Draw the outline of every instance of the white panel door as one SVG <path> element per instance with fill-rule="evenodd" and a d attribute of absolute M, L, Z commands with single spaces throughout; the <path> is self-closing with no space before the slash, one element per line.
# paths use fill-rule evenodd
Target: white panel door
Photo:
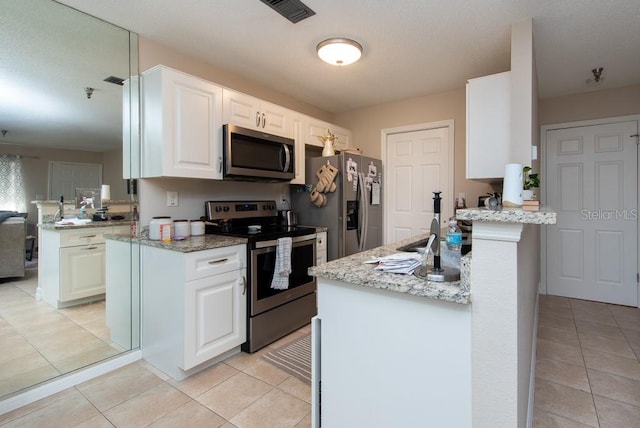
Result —
<path fill-rule="evenodd" d="M 448 126 L 439 128 L 428 129 L 390 134 L 386 138 L 387 184 L 389 191 L 387 198 L 386 242 L 393 242 L 429 231 L 433 215 L 433 191 L 441 191 L 443 200 L 441 219 L 447 219 L 452 215 L 453 205 L 452 169 L 450 156 L 450 132 Z"/>
<path fill-rule="evenodd" d="M 557 225 L 547 226 L 547 289 L 549 294 L 634 306 L 638 304 L 637 265 L 637 234 L 638 230 L 637 209 L 637 146 L 636 141 L 637 121 L 550 130 L 546 133 L 546 203 L 557 212 Z"/>
<path fill-rule="evenodd" d="M 55 161 L 49 161 L 49 199 L 57 201 L 62 194 L 65 200 L 75 200 L 75 188 L 100 188 L 102 181 L 102 164 Z"/>

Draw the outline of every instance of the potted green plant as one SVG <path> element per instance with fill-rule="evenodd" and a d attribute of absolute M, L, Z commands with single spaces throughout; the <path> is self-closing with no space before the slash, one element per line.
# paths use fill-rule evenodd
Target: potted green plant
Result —
<path fill-rule="evenodd" d="M 540 184 L 539 177 L 537 173 L 531 173 L 532 168 L 529 166 L 523 166 L 523 200 L 530 200 L 536 198 L 533 190 L 539 188 Z"/>

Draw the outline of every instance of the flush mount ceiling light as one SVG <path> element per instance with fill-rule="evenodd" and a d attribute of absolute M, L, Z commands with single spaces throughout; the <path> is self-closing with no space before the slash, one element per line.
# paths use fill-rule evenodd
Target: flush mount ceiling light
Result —
<path fill-rule="evenodd" d="M 319 57 L 324 61 L 330 64 L 339 66 L 352 64 L 358 60 L 361 56 L 363 48 L 359 43 L 353 40 L 344 38 L 333 38 L 322 41 L 318 44 L 316 49 Z"/>

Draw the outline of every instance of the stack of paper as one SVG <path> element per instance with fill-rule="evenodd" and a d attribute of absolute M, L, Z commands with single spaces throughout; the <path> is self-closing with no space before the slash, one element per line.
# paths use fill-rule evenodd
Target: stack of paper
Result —
<path fill-rule="evenodd" d="M 422 255 L 415 253 L 408 253 L 404 252 L 402 253 L 397 253 L 370 261 L 367 263 L 378 263 L 378 265 L 375 269 L 390 273 L 411 274 L 422 265 Z"/>

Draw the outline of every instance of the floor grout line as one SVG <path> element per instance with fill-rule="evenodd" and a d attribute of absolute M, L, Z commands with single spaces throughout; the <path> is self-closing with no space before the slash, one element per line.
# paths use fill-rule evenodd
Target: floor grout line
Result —
<path fill-rule="evenodd" d="M 572 320 L 578 340 L 578 346 L 586 374 L 590 391 L 589 393 L 597 421 L 598 427 L 602 424 L 600 411 L 596 405 L 596 396 L 606 400 L 639 409 L 639 406 L 594 393 L 590 370 L 594 372 L 601 372 L 609 375 L 616 376 L 634 381 L 639 379 L 608 371 L 606 366 L 599 369 L 589 367 L 586 360 L 585 351 L 595 352 L 640 363 L 640 359 L 633 348 L 629 339 L 623 330 L 615 313 L 610 304 L 597 305 L 606 309 L 606 313 L 614 322 L 616 326 L 592 320 L 581 320 L 589 323 L 611 328 L 617 330 L 627 346 L 633 351 L 633 357 L 626 356 L 612 353 L 607 350 L 600 349 L 594 350 L 584 347 L 583 341 L 579 333 L 577 324 L 576 311 L 584 313 L 590 310 L 589 303 L 585 301 L 585 305 L 580 307 L 582 300 L 568 298 L 568 303 L 571 310 Z M 546 314 L 555 318 L 564 318 L 563 316 L 559 316 L 554 309 L 558 309 L 564 315 L 568 315 L 565 311 L 565 307 L 561 305 L 549 305 L 538 311 L 542 314 Z M 585 334 L 611 339 L 611 336 L 604 334 L 601 329 L 598 333 L 590 331 L 581 331 Z M 536 381 L 540 380 L 572 389 L 578 391 L 582 390 L 551 380 L 547 380 L 536 377 Z M 570 420 L 576 421 L 570 417 L 549 411 L 540 409 L 540 411 Z M 560 341 L 549 340 L 552 342 L 568 345 Z M 553 355 L 545 357 L 553 360 Z M 546 325 L 551 328 L 554 326 Z"/>

